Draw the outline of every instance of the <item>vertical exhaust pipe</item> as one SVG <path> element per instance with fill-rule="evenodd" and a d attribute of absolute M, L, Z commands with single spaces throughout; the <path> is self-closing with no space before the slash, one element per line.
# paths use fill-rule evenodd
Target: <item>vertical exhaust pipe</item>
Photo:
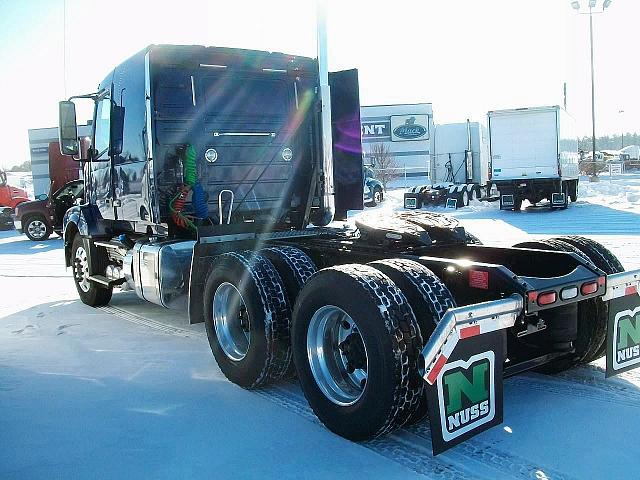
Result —
<path fill-rule="evenodd" d="M 321 102 L 322 157 L 320 180 L 320 209 L 314 223 L 320 226 L 328 225 L 333 219 L 335 214 L 335 207 L 333 170 L 331 110 L 331 101 L 328 71 L 326 13 L 326 0 L 317 0 L 317 57 L 319 72 L 319 90 Z"/>

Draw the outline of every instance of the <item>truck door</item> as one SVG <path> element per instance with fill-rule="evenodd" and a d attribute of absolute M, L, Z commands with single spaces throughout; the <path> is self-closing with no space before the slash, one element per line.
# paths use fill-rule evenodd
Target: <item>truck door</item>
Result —
<path fill-rule="evenodd" d="M 331 90 L 331 108 L 333 147 L 335 201 L 336 211 L 335 220 L 345 220 L 347 210 L 363 210 L 363 190 L 364 182 L 361 131 L 358 73 L 356 69 L 343 71 L 329 73 L 329 82 Z"/>
<path fill-rule="evenodd" d="M 93 147 L 95 155 L 92 159 L 90 166 L 91 173 L 90 184 L 91 185 L 89 198 L 90 202 L 96 205 L 104 219 L 115 219 L 115 208 L 113 204 L 112 160 L 109 156 L 110 124 L 111 102 L 111 98 L 107 97 L 102 99 L 97 103 L 94 121 L 94 130 Z"/>

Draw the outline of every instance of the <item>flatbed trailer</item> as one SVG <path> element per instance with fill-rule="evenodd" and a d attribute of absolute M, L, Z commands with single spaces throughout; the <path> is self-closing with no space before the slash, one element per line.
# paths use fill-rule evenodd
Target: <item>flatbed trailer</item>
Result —
<path fill-rule="evenodd" d="M 144 300 L 173 309 L 188 310 L 190 323 L 204 322 L 212 352 L 224 376 L 244 388 L 257 388 L 295 374 L 315 414 L 331 431 L 355 441 L 371 438 L 429 418 L 436 454 L 502 421 L 502 377 L 534 368 L 560 371 L 602 356 L 607 348 L 611 374 L 633 367 L 639 360 L 633 350 L 640 341 L 634 317 L 640 310 L 640 271 L 627 272 L 603 246 L 581 237 L 566 237 L 505 248 L 485 246 L 473 241 L 455 219 L 426 212 L 405 212 L 378 218 L 368 216 L 349 226 L 336 226 L 335 220 L 346 220 L 346 211 L 364 208 L 357 71 L 329 73 L 322 55 L 315 59 L 258 51 L 192 46 L 151 46 L 115 68 L 95 92 L 60 102 L 60 151 L 67 156 L 80 153 L 73 100 L 88 99 L 95 103 L 93 142 L 84 162 L 85 202 L 68 209 L 64 221 L 65 262 L 71 268 L 80 300 L 91 306 L 107 305 L 115 288 L 126 283 Z"/>

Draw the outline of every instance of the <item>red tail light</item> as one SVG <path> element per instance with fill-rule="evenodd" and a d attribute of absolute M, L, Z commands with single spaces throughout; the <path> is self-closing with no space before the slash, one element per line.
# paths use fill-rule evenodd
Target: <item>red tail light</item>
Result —
<path fill-rule="evenodd" d="M 597 282 L 592 282 L 584 283 L 581 287 L 581 291 L 582 295 L 589 295 L 597 292 L 599 287 L 599 283 L 596 281 Z"/>
<path fill-rule="evenodd" d="M 555 303 L 557 299 L 557 295 L 556 292 L 552 291 L 550 292 L 546 292 L 538 295 L 537 303 L 541 306 L 549 305 Z"/>

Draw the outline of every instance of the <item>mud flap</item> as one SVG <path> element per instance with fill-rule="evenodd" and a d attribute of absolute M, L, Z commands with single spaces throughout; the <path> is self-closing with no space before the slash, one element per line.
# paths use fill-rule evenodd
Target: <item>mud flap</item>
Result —
<path fill-rule="evenodd" d="M 632 288 L 627 295 L 609 300 L 609 311 L 606 352 L 606 377 L 610 377 L 640 366 L 640 298 L 636 288 Z"/>
<path fill-rule="evenodd" d="M 449 356 L 441 355 L 432 373 L 437 375 L 432 384 L 427 383 L 427 395 L 433 454 L 437 455 L 479 433 L 503 422 L 503 343 L 504 331 L 494 331 L 459 340 Z"/>

